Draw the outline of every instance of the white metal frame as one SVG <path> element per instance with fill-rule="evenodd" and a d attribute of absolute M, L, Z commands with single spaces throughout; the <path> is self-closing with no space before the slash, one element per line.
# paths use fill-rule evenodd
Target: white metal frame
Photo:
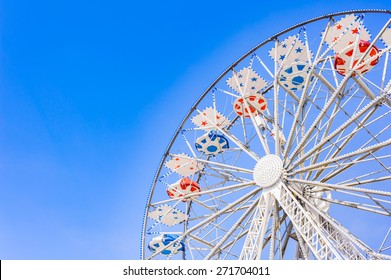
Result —
<path fill-rule="evenodd" d="M 391 227 L 391 189 L 387 187 L 391 174 L 391 74 L 388 70 L 390 46 L 382 46 L 380 38 L 391 23 L 391 11 L 359 10 L 332 14 L 313 19 L 285 30 L 266 40 L 248 52 L 224 72 L 205 92 L 191 109 L 177 130 L 163 157 L 152 185 L 147 203 L 141 240 L 141 259 L 290 259 L 390 259 L 389 240 L 390 230 L 384 232 L 385 237 L 375 237 L 379 244 L 366 244 L 362 238 L 370 240 L 364 236 L 353 235 L 339 218 L 344 219 L 344 211 L 363 217 L 370 215 Z M 326 34 L 331 31 L 336 21 L 351 13 L 357 14 L 356 21 L 365 24 L 373 35 L 370 46 L 348 70 L 344 77 L 335 71 L 333 63 L 334 57 L 333 47 L 339 39 L 330 46 L 325 43 Z M 310 67 L 305 80 L 303 89 L 293 92 L 282 87 L 279 81 L 283 67 L 278 62 L 277 46 L 289 35 L 303 41 L 309 55 L 307 63 Z M 244 98 L 251 81 L 246 77 L 244 86 L 235 93 L 225 84 L 225 80 L 233 75 L 239 87 L 239 82 L 234 73 L 245 67 L 250 67 L 267 80 L 269 84 L 261 91 L 268 103 L 268 109 L 264 113 L 250 114 L 250 118 L 240 117 L 233 112 L 232 104 L 236 98 L 243 98 L 245 108 L 249 111 L 251 104 Z M 194 141 L 208 128 L 196 127 L 191 122 L 191 118 L 199 114 L 208 106 L 223 113 L 231 122 L 227 127 L 211 126 L 213 130 L 230 140 L 230 149 L 216 156 L 205 155 L 194 149 Z M 173 156 L 194 160 L 204 165 L 204 169 L 189 177 L 201 186 L 201 191 L 177 199 L 166 197 L 166 188 L 182 177 L 163 165 Z M 260 159 L 269 154 L 278 155 L 283 163 L 283 171 L 278 182 L 271 187 L 259 186 L 253 178 L 253 168 Z M 165 233 L 174 233 L 180 235 L 176 242 L 183 242 L 186 249 L 182 254 L 161 255 L 170 244 L 151 253 L 147 248 L 152 237 Z M 184 223 L 171 227 L 148 217 L 149 212 L 164 204 L 180 209 L 189 217 Z M 362 62 L 368 61 L 366 56 L 374 45 L 379 46 L 378 62 L 367 74 L 360 76 L 356 72 Z M 358 51 L 359 39 L 358 34 L 354 41 L 353 57 Z M 275 51 L 271 58 L 264 57 L 273 46 Z M 291 45 L 286 55 L 294 52 Z M 205 118 L 210 123 L 215 123 L 213 119 Z M 312 50 L 314 57 L 309 56 Z M 282 142 L 285 135 L 286 143 Z"/>

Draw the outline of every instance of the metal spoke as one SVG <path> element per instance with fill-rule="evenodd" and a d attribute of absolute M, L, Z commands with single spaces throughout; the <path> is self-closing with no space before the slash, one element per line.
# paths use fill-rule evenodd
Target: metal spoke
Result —
<path fill-rule="evenodd" d="M 391 139 L 390 139 L 388 140 L 387 140 L 371 146 L 346 154 L 340 156 L 335 158 L 330 159 L 314 164 L 298 169 L 292 172 L 288 173 L 288 175 L 294 175 L 310 170 L 321 168 L 321 169 L 326 167 L 331 163 L 337 162 L 348 158 L 352 158 L 354 156 L 365 154 L 372 153 L 382 148 L 391 144 Z"/>
<path fill-rule="evenodd" d="M 339 190 L 346 190 L 365 193 L 369 194 L 373 194 L 391 197 L 391 192 L 376 190 L 360 188 L 352 187 L 348 185 L 335 184 L 325 183 L 319 181 L 315 181 L 296 179 L 288 179 L 288 181 L 296 183 L 298 183 L 311 186 L 317 186 L 328 189 Z"/>

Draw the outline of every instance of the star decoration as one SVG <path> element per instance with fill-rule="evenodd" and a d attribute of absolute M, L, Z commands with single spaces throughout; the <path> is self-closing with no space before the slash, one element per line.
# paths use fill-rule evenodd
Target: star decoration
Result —
<path fill-rule="evenodd" d="M 234 72 L 232 76 L 226 81 L 228 86 L 240 94 L 254 93 L 260 90 L 266 86 L 267 85 L 266 81 L 262 78 L 252 69 L 248 67 L 244 68 L 238 72 Z M 246 89 L 246 92 L 244 92 L 244 89 Z M 254 86 L 254 90 L 252 90 L 253 88 Z"/>
<path fill-rule="evenodd" d="M 190 157 L 186 154 L 181 154 L 179 155 L 174 155 L 174 158 L 173 158 L 164 163 L 166 167 L 180 175 L 185 177 L 194 175 L 197 172 L 203 169 L 204 165 L 203 164 L 198 162 L 194 159 Z M 175 158 L 179 158 L 179 161 L 176 161 Z"/>
<path fill-rule="evenodd" d="M 270 57 L 281 65 L 289 65 L 297 61 L 306 62 L 312 55 L 310 51 L 308 54 L 308 50 L 305 45 L 300 39 L 298 34 L 295 36 L 290 36 L 281 41 L 277 46 L 272 48 L 269 52 Z"/>
<path fill-rule="evenodd" d="M 155 220 L 155 221 L 168 226 L 173 226 L 182 222 L 188 219 L 188 215 L 187 215 L 181 211 L 180 210 L 168 205 L 161 205 L 156 209 L 152 211 L 149 212 L 148 217 Z"/>
<path fill-rule="evenodd" d="M 230 123 L 228 119 L 218 111 L 215 109 L 210 107 L 206 107 L 202 112 L 195 116 L 191 119 L 192 123 L 196 125 L 198 127 L 203 129 L 207 131 L 213 130 L 214 126 L 216 126 L 219 124 L 223 127 L 229 124 Z"/>
<path fill-rule="evenodd" d="M 338 53 L 348 46 L 350 41 L 355 41 L 358 35 L 359 36 L 358 40 L 370 41 L 370 34 L 366 29 L 363 22 L 362 18 L 359 16 L 354 14 L 350 14 L 341 18 L 329 29 L 327 33 L 323 32 L 322 33 L 325 37 L 325 42 L 330 46 L 331 46 L 334 52 Z"/>

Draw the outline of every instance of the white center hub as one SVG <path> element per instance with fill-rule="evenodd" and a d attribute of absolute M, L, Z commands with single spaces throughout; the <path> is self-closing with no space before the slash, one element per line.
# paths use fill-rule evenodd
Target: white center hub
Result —
<path fill-rule="evenodd" d="M 275 185 L 279 180 L 282 176 L 283 170 L 283 164 L 281 158 L 276 155 L 271 154 L 263 157 L 258 161 L 254 168 L 253 174 L 253 178 L 257 185 L 262 188 L 269 188 Z"/>

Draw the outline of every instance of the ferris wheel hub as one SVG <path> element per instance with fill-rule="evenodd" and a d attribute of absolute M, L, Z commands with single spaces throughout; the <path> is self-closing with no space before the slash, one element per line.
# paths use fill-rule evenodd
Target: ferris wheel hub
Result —
<path fill-rule="evenodd" d="M 280 157 L 274 154 L 270 154 L 263 157 L 258 161 L 254 168 L 253 173 L 253 178 L 257 185 L 262 188 L 266 189 L 274 186 L 281 179 L 283 172 L 283 163 Z"/>

